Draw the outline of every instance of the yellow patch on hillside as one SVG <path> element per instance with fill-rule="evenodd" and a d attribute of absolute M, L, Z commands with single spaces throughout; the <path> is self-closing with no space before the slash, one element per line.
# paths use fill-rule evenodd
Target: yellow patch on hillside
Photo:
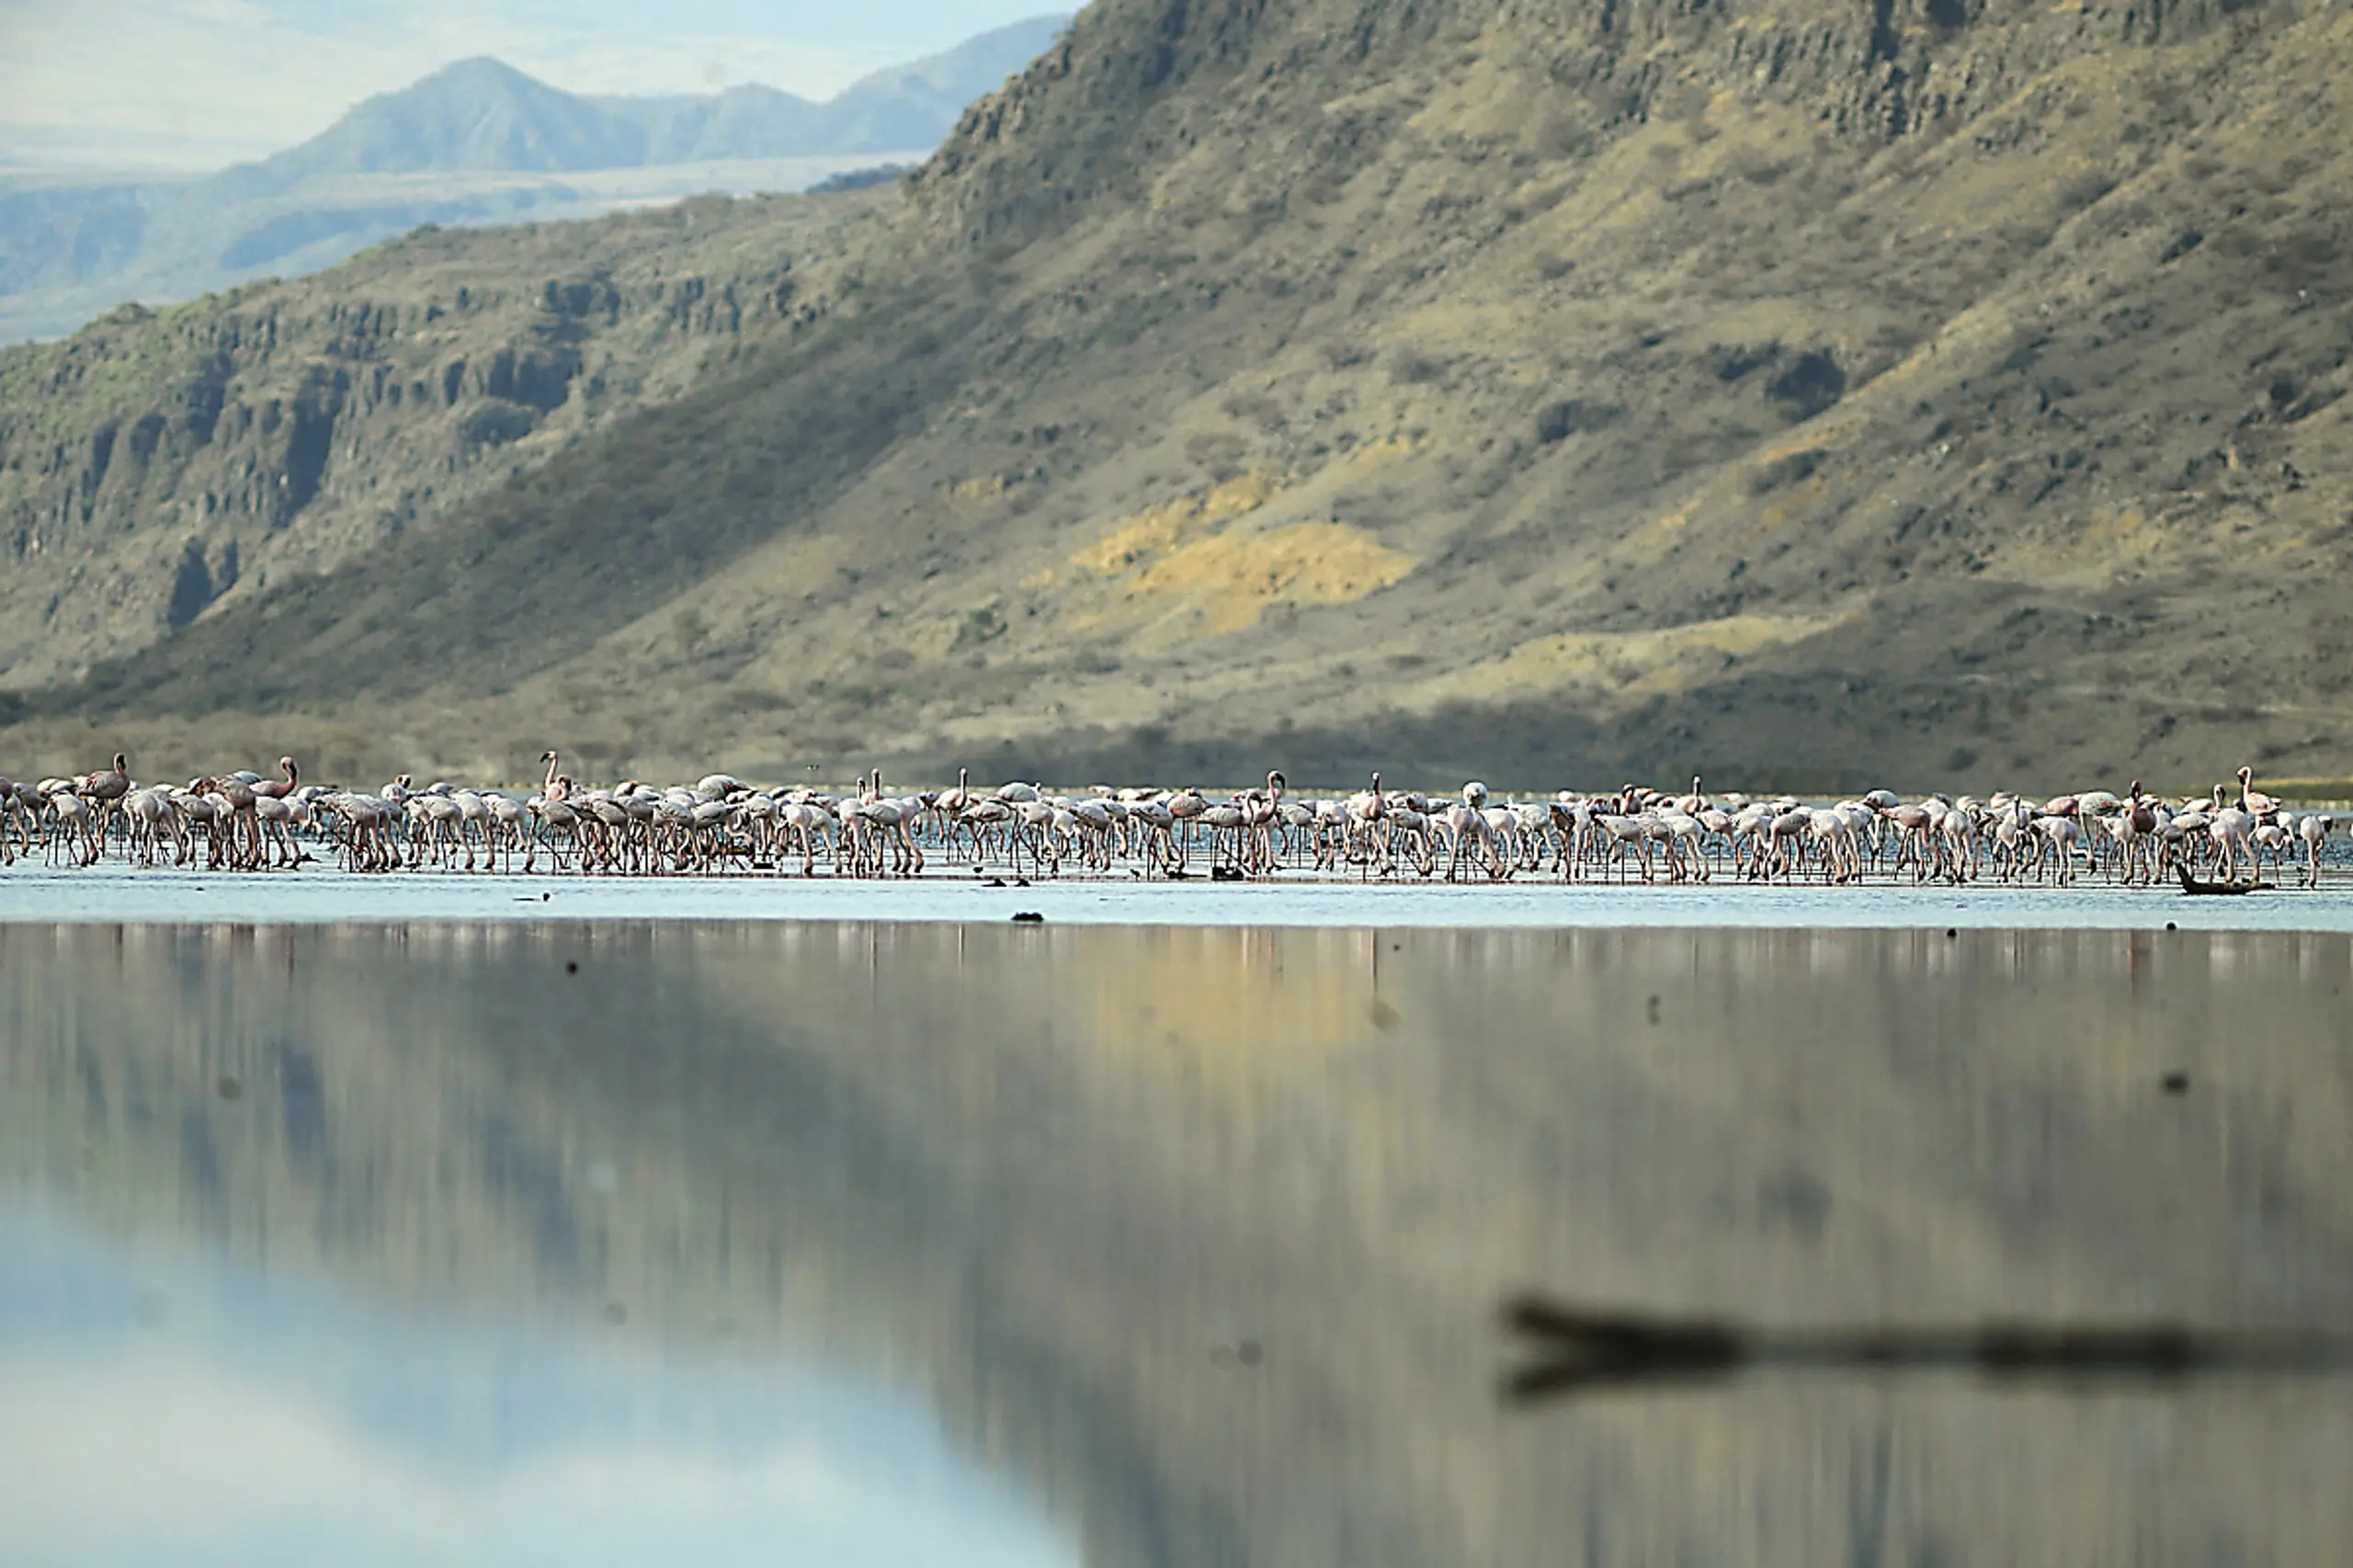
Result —
<path fill-rule="evenodd" d="M 1264 508 L 1290 488 L 1288 480 L 1260 471 L 1113 524 L 1100 539 L 1071 556 L 1063 570 L 1043 572 L 1023 585 L 1039 589 L 1082 587 L 1087 576 L 1107 580 L 1108 602 L 1092 592 L 1072 622 L 1074 631 L 1159 631 L 1153 642 L 1217 636 L 1253 625 L 1271 604 L 1325 605 L 1351 602 L 1404 579 L 1415 562 L 1361 528 L 1329 521 L 1236 528 L 1231 525 Z M 1367 444 L 1315 477 L 1315 484 L 1415 450 L 1418 444 L 1400 437 Z"/>
<path fill-rule="evenodd" d="M 1759 449 L 1752 461 L 1759 468 L 1790 458 L 1812 452 L 1827 455 L 1844 445 L 1854 434 L 1832 411 L 1797 427 L 1777 439 L 1768 442 Z"/>
<path fill-rule="evenodd" d="M 1421 683 L 1410 696 L 1421 704 L 1465 700 L 1488 701 L 1554 692 L 1574 692 L 1586 705 L 1605 710 L 1631 706 L 1652 697 L 1688 688 L 1722 673 L 1727 656 L 1737 658 L 1794 643 L 1834 629 L 1854 618 L 1847 612 L 1805 615 L 1741 615 L 1659 630 L 1620 633 L 1569 633 L 1533 639 L 1515 646 L 1504 657 Z"/>
<path fill-rule="evenodd" d="M 1320 521 L 1259 531 L 1230 531 L 1184 544 L 1144 567 L 1121 592 L 1122 604 L 1154 615 L 1173 608 L 1195 612 L 1194 634 L 1215 637 L 1254 624 L 1267 607 L 1279 603 L 1325 605 L 1351 602 L 1400 581 L 1413 570 L 1413 558 L 1384 545 L 1363 529 Z"/>
<path fill-rule="evenodd" d="M 1227 481 L 1204 495 L 1188 495 L 1111 525 L 1111 531 L 1070 558 L 1070 564 L 1105 574 L 1127 571 L 1219 526 L 1257 510 L 1282 492 L 1282 481 L 1268 473 L 1249 473 Z"/>
<path fill-rule="evenodd" d="M 1000 472 L 963 480 L 950 487 L 950 498 L 956 503 L 966 506 L 982 505 L 1003 498 L 1010 487 L 1006 477 Z"/>
<path fill-rule="evenodd" d="M 2159 530 L 2148 529 L 2146 514 L 2139 506 L 2126 506 L 2120 507 L 2102 507 L 2096 510 L 2083 536 L 2082 543 L 2088 546 L 2115 546 L 2140 553 L 2156 548 L 2161 541 L 2153 536 Z"/>

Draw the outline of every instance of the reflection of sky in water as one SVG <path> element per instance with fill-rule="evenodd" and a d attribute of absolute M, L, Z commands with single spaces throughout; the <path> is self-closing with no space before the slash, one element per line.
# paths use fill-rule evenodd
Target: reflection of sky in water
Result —
<path fill-rule="evenodd" d="M 730 1562 L 1008 1566 L 1071 1562 L 1073 1551 L 1006 1492 L 952 1455 L 920 1402 L 841 1375 L 632 1347 L 627 1329 L 529 1332 L 487 1321 L 424 1321 L 355 1304 L 324 1289 L 214 1263 L 123 1253 L 58 1220 L 0 1208 L 0 1562 L 60 1568 L 157 1564 L 313 1564 Z"/>

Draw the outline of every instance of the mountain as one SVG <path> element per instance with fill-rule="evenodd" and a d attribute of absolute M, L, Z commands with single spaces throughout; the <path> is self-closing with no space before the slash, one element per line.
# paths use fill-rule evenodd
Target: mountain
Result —
<path fill-rule="evenodd" d="M 639 165 L 648 161 L 643 131 L 589 100 L 558 90 L 494 59 L 477 58 L 455 62 L 399 91 L 368 98 L 315 138 L 255 165 L 243 165 L 204 183 L 204 189 L 231 197 L 282 193 L 311 180 L 331 176 L 459 171 L 556 172 Z M 789 155 L 807 149 L 772 147 L 766 155 Z"/>
<path fill-rule="evenodd" d="M 315 138 L 268 158 L 196 181 L 0 188 L 0 341 L 76 326 L 127 298 L 159 303 L 232 287 L 263 274 L 312 271 L 421 223 L 456 224 L 587 216 L 624 205 L 711 191 L 794 190 L 888 154 L 914 161 L 946 137 L 968 101 L 996 86 L 1048 45 L 1067 18 L 1048 16 L 983 34 L 946 53 L 865 79 L 822 105 L 753 85 L 706 97 L 590 97 L 565 93 L 491 58 L 459 61 L 401 90 L 366 99 Z"/>
<path fill-rule="evenodd" d="M 2353 18 L 2318 4 L 2192 1 L 2156 13 L 2057 11 L 2022 0 L 1782 1 L 1733 15 L 1657 0 L 1495 8 L 1460 0 L 1101 0 L 1017 82 L 972 108 L 894 208 L 843 233 L 819 318 L 710 363 L 679 396 L 586 430 L 517 480 L 438 506 L 327 569 L 295 566 L 307 508 L 288 511 L 247 548 L 286 559 L 170 636 L 165 578 L 74 571 L 173 506 L 172 539 L 218 538 L 176 464 L 93 465 L 97 443 L 172 417 L 169 385 L 128 360 L 96 377 L 106 400 L 42 397 L 82 347 L 59 345 L 8 360 L 7 535 L 61 562 L 0 616 L 29 718 L 8 745 L 58 767 L 120 735 L 170 760 L 337 739 L 340 759 L 520 776 L 549 743 L 605 771 L 945 769 L 1208 778 L 1273 765 L 1325 782 L 1381 764 L 1435 782 L 1615 783 L 1633 770 L 1818 787 L 2204 783 L 2244 758 L 2267 773 L 2353 772 L 2352 441 L 2345 419 L 2353 290 L 2342 274 L 2353 161 L 2320 108 L 2353 60 Z M 317 491 L 388 485 L 351 399 L 318 403 Z M 347 344 L 317 373 L 373 374 Z M 266 293 L 204 322 L 266 318 Z"/>
<path fill-rule="evenodd" d="M 824 152 L 872 153 L 935 145 L 945 134 L 933 127 L 952 127 L 969 105 L 1006 85 L 1008 60 L 1026 63 L 1047 52 L 1072 18 L 1050 15 L 984 33 L 942 53 L 875 74 L 855 84 L 824 106 L 826 135 Z"/>
<path fill-rule="evenodd" d="M 824 106 L 758 85 L 743 85 L 711 96 L 632 98 L 606 97 L 592 101 L 608 115 L 625 123 L 640 140 L 643 160 L 657 163 L 681 163 L 759 155 L 758 149 L 773 146 L 817 146 L 828 141 Z M 944 132 L 910 144 L 920 147 L 935 146 Z M 953 125 L 952 115 L 940 122 Z"/>
<path fill-rule="evenodd" d="M 870 75 L 822 104 L 753 84 L 712 95 L 655 97 L 580 97 L 558 90 L 492 58 L 454 62 L 403 90 L 369 98 L 311 142 L 207 183 L 213 195 L 277 194 L 328 176 L 438 172 L 551 173 L 751 158 L 809 157 L 927 149 L 943 139 L 969 103 L 997 87 L 1050 45 L 1070 18 L 1059 15 L 1038 17 L 974 37 L 949 51 Z"/>
<path fill-rule="evenodd" d="M 823 105 L 753 84 L 705 97 L 639 98 L 602 97 L 587 101 L 642 132 L 646 162 L 676 163 L 756 156 L 871 154 L 935 147 L 971 103 L 1003 85 L 1009 75 L 1050 48 L 1070 17 L 1054 14 L 979 34 L 950 51 L 869 75 Z"/>
<path fill-rule="evenodd" d="M 827 307 L 829 266 L 846 227 L 896 200 L 884 187 L 822 198 L 706 199 L 575 224 L 416 232 L 312 279 L 256 286 L 162 312 L 125 306 L 65 344 L 0 353 L 0 506 L 11 531 L 0 597 L 0 663 L 35 682 L 83 648 L 134 649 L 289 570 L 331 571 L 464 498 L 505 484 L 612 418 L 672 399 L 761 332 L 802 329 Z"/>

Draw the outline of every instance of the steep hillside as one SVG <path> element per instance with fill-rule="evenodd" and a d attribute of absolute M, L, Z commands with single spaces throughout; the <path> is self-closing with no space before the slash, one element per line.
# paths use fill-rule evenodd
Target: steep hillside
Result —
<path fill-rule="evenodd" d="M 0 579 L 0 658 L 14 687 L 34 686 L 109 653 L 132 653 L 219 604 L 223 609 L 289 572 L 323 572 L 402 536 L 422 517 L 529 472 L 612 417 L 668 400 L 752 336 L 813 320 L 825 307 L 824 258 L 842 227 L 895 199 L 879 191 L 824 198 L 705 199 L 664 210 L 564 227 L 419 233 L 311 281 L 260 286 L 161 313 L 126 308 L 65 345 L 0 354 L 0 528 L 9 562 Z"/>
<path fill-rule="evenodd" d="M 1803 782 L 2051 782 L 2088 770 L 2197 782 L 2244 754 L 2279 772 L 2353 767 L 2344 381 L 2353 334 L 2341 267 L 2353 180 L 2331 95 L 2353 60 L 2353 20 L 2318 4 L 2063 10 L 2012 0 L 1866 6 L 1790 0 L 1728 14 L 1677 6 L 1102 1 L 1019 83 L 972 110 L 892 222 L 858 240 L 861 287 L 824 322 L 385 548 L 199 618 L 155 661 L 107 666 L 50 710 L 126 725 L 174 759 L 233 734 L 313 734 L 337 719 L 265 718 L 327 703 L 437 765 L 517 772 L 551 740 L 610 768 L 953 764 L 1048 772 L 1290 766 L 1296 778 L 1350 774 L 1376 759 L 1532 781 L 1703 767 Z"/>

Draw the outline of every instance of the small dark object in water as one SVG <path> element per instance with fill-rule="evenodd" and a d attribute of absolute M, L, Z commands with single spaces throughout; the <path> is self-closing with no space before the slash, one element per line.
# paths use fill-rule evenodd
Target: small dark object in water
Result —
<path fill-rule="evenodd" d="M 990 877 L 984 881 L 983 886 L 995 889 L 1000 889 L 1007 885 L 1003 878 L 995 877 Z"/>
<path fill-rule="evenodd" d="M 1017 875 L 1014 879 L 1014 885 L 1027 887 L 1032 885 L 1028 878 Z"/>
<path fill-rule="evenodd" d="M 551 894 L 544 892 L 541 895 L 541 902 L 548 902 L 551 898 Z"/>
<path fill-rule="evenodd" d="M 2177 932 L 2178 928 L 2177 922 L 2168 921 L 2165 928 L 2169 932 Z"/>
<path fill-rule="evenodd" d="M 1031 911 L 1017 912 L 1012 917 L 1013 922 L 1018 924 L 1043 924 L 1045 919 L 1042 913 Z"/>
<path fill-rule="evenodd" d="M 1244 1366 L 1255 1366 L 1261 1360 L 1263 1352 L 1259 1344 L 1255 1339 L 1243 1339 L 1236 1346 L 1236 1357 Z"/>
<path fill-rule="evenodd" d="M 1190 880 L 1193 874 L 1181 869 L 1172 869 L 1167 873 L 1169 880 Z"/>
<path fill-rule="evenodd" d="M 2262 885 L 2256 881 L 2209 881 L 2194 878 L 2185 865 L 2176 867 L 2185 894 L 2199 896 L 2222 896 L 2243 895 L 2256 890 Z"/>
<path fill-rule="evenodd" d="M 1647 999 L 1646 1009 L 1647 1022 L 1654 1028 L 1661 1022 L 1662 998 L 1656 994 L 1652 994 Z"/>
<path fill-rule="evenodd" d="M 2189 1074 L 2179 1070 L 2165 1073 L 2161 1080 L 2162 1092 L 2171 1096 L 2187 1095 L 2189 1087 Z"/>
<path fill-rule="evenodd" d="M 567 960 L 565 964 L 565 973 L 570 974 L 577 974 L 579 966 L 576 960 Z"/>
<path fill-rule="evenodd" d="M 1948 939 L 1957 939 L 1958 932 L 1956 928 L 1948 928 L 1946 935 Z"/>
<path fill-rule="evenodd" d="M 1224 882 L 1244 881 L 1244 872 L 1238 868 L 1216 866 L 1211 868 L 1211 878 L 1213 881 Z"/>
<path fill-rule="evenodd" d="M 216 1081 L 216 1093 L 224 1100 L 235 1101 L 242 1096 L 242 1083 L 235 1076 L 223 1074 Z"/>

